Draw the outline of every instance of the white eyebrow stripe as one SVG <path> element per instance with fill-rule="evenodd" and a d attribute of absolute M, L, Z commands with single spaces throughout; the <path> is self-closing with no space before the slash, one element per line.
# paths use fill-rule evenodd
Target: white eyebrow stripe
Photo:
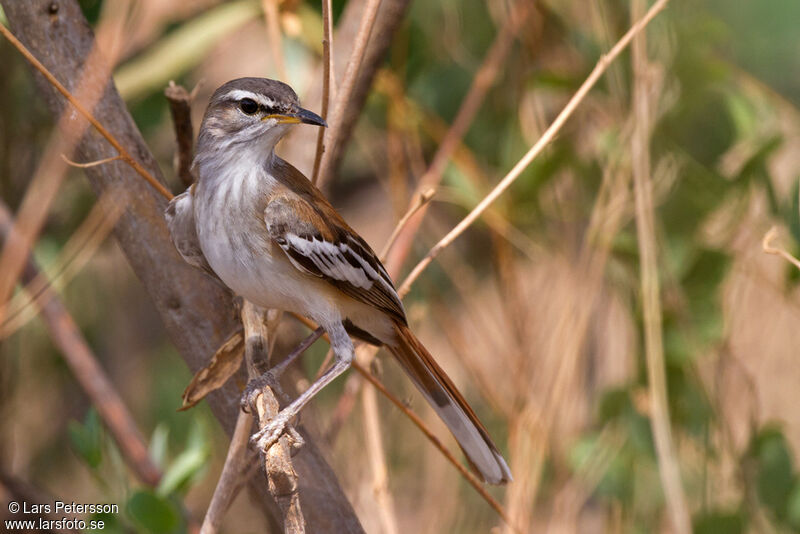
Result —
<path fill-rule="evenodd" d="M 239 100 L 247 98 L 251 99 L 268 108 L 275 107 L 275 101 L 260 94 L 258 94 L 248 91 L 239 89 L 235 89 L 225 94 L 223 98 L 228 99 Z"/>

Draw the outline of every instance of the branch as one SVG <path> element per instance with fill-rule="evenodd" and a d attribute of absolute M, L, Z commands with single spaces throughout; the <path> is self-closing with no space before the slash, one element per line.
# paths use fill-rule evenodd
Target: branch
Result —
<path fill-rule="evenodd" d="M 229 294 L 210 279 L 184 262 L 172 245 L 163 216 L 166 201 L 143 181 L 139 172 L 127 165 L 112 164 L 104 167 L 86 169 L 86 175 L 98 196 L 107 191 L 125 209 L 114 231 L 118 242 L 162 318 L 166 331 L 193 373 L 197 371 L 236 327 Z M 64 88 L 74 88 L 81 67 L 93 43 L 92 33 L 75 0 L 60 0 L 58 14 L 52 15 L 47 11 L 51 0 L 31 0 L 24 2 L 0 0 L 11 28 L 54 77 L 64 81 Z M 304 436 L 307 444 L 294 460 L 300 479 L 300 489 L 310 531 L 333 530 L 344 533 L 363 531 L 352 507 L 343 493 L 334 474 L 309 436 Z M 114 87 L 109 86 L 94 110 L 94 115 L 120 146 L 129 147 L 129 154 L 136 154 L 141 167 L 158 181 L 163 182 L 161 172 Z M 231 380 L 227 385 L 209 396 L 209 405 L 225 430 L 232 434 L 239 409 L 239 391 Z M 77 149 L 82 161 L 94 161 L 115 155 L 105 138 L 90 130 Z M 40 90 L 52 112 L 58 116 L 66 107 L 63 97 L 47 80 L 37 76 Z M 262 505 L 273 518 L 280 515 L 263 484 L 253 484 Z"/>
<path fill-rule="evenodd" d="M 168 102 L 174 127 L 177 147 L 175 158 L 175 172 L 186 189 L 194 183 L 194 178 L 191 172 L 191 166 L 193 158 L 193 149 L 194 135 L 191 114 L 191 104 L 194 97 L 194 90 L 191 94 L 183 87 L 171 81 L 169 85 L 164 92 Z"/>
<path fill-rule="evenodd" d="M 304 534 L 306 522 L 303 516 L 299 498 L 298 476 L 292 463 L 290 442 L 292 438 L 284 432 L 279 439 L 264 454 L 264 466 L 270 492 L 276 500 L 281 511 L 284 530 L 287 534 Z M 269 362 L 269 357 L 270 337 L 276 329 L 267 327 L 267 312 L 246 300 L 243 305 L 241 315 L 245 333 L 245 347 L 249 381 L 258 378 L 256 362 Z M 253 400 L 258 416 L 258 427 L 264 429 L 280 411 L 280 405 L 270 385 L 263 385 Z M 276 327 L 278 321 L 271 321 Z M 272 309 L 270 313 L 279 313 Z"/>

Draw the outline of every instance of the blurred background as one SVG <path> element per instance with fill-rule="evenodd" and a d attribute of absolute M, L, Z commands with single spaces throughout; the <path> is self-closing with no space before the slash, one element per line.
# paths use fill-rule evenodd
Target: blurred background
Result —
<path fill-rule="evenodd" d="M 772 225 L 778 228 L 774 245 L 799 253 L 798 182 L 800 172 L 800 3 L 793 1 L 673 0 L 647 29 L 646 98 L 651 118 L 650 155 L 654 195 L 665 365 L 674 447 L 695 532 L 735 533 L 800 531 L 800 328 L 800 271 L 786 260 L 763 252 L 761 240 Z M 633 66 L 627 50 L 609 69 L 556 138 L 476 225 L 437 258 L 405 299 L 410 323 L 461 389 L 510 461 L 515 482 L 489 491 L 521 530 L 556 532 L 671 532 L 650 424 L 632 174 Z M 81 171 L 73 169 L 61 186 L 34 251 L 43 271 L 58 275 L 55 286 L 132 413 L 158 465 L 171 476 L 168 485 L 148 490 L 126 468 L 115 445 L 19 288 L 0 331 L 0 470 L 50 495 L 80 502 L 118 502 L 123 512 L 110 518 L 106 532 L 185 532 L 201 521 L 222 466 L 229 441 L 204 402 L 187 412 L 176 412 L 191 375 L 163 331 L 160 319 L 114 240 L 85 230 L 95 199 Z M 473 121 L 445 167 L 442 181 L 403 269 L 404 274 L 503 177 L 550 124 L 598 61 L 632 23 L 628 1 L 519 1 L 528 9 L 516 35 L 507 36 L 512 3 L 471 0 L 412 1 L 375 80 L 339 171 L 325 188 L 332 202 L 376 250 L 380 250 L 402 214 L 495 41 L 505 34 L 509 45 L 495 59 L 497 70 Z M 195 130 L 214 88 L 242 75 L 280 78 L 294 86 L 306 108 L 320 110 L 322 20 L 320 1 L 136 0 L 125 16 L 114 80 L 175 192 L 183 188 L 173 170 L 174 134 L 163 89 L 171 79 L 196 92 L 193 108 Z M 378 401 L 391 521 L 399 532 L 507 532 L 502 520 L 401 413 L 380 395 Z M 303 413 L 302 422 L 316 435 L 367 532 L 386 532 L 373 471 L 365 458 L 364 380 L 352 372 L 328 387 Z M 0 43 L 0 196 L 13 211 L 17 210 L 55 123 L 36 90 L 29 66 L 4 39 Z M 456 443 L 393 361 L 382 353 L 373 367 L 386 385 L 418 412 L 452 451 Z M 224 522 L 224 532 L 263 532 L 268 522 L 243 491 Z M 309 175 L 312 166 L 316 130 L 293 132 L 277 151 Z M 318 342 L 289 378 L 301 387 L 316 374 L 328 347 Z M 284 355 L 306 331 L 286 318 L 276 351 Z M 114 6 L 110 0 L 80 0 L 85 15 L 93 26 Z M 353 37 L 334 40 L 337 80 L 341 81 Z M 342 18 L 347 2 L 333 0 L 334 25 Z M 276 10 L 278 18 L 265 17 L 263 5 Z"/>

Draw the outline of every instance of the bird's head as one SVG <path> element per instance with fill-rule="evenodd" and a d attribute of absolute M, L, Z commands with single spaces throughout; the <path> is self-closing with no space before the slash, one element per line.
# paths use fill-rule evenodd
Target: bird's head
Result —
<path fill-rule="evenodd" d="M 288 130 L 291 125 L 301 123 L 323 126 L 327 126 L 326 122 L 318 115 L 301 107 L 297 96 L 291 86 L 275 80 L 251 77 L 235 79 L 224 84 L 214 92 L 202 121 L 198 143 L 198 156 L 204 151 L 233 150 L 237 152 L 243 150 L 266 154 L 271 153 L 275 145 Z"/>

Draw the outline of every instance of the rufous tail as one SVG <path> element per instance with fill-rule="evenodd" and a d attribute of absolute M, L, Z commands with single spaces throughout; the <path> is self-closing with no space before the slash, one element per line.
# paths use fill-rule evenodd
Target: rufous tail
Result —
<path fill-rule="evenodd" d="M 395 324 L 398 344 L 388 347 L 423 395 L 446 424 L 455 437 L 474 471 L 483 481 L 493 484 L 504 484 L 512 479 L 508 465 L 489 436 L 487 431 L 450 379 L 408 327 L 401 324 Z"/>

